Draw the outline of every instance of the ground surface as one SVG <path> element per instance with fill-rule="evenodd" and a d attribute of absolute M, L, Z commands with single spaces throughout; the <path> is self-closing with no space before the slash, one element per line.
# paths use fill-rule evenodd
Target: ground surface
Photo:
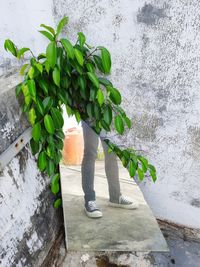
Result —
<path fill-rule="evenodd" d="M 120 178 L 120 182 L 122 194 L 137 200 L 140 205 L 138 210 L 127 210 L 116 208 L 108 207 L 108 190 L 107 182 L 104 170 L 104 161 L 96 161 L 95 170 L 95 188 L 97 196 L 97 201 L 103 213 L 103 217 L 97 220 L 91 219 L 86 216 L 83 209 L 83 194 L 81 186 L 81 177 L 80 166 L 61 166 L 61 177 L 62 189 L 63 205 L 65 221 L 65 227 L 67 234 L 68 251 L 133 251 L 137 252 L 162 251 L 168 251 L 166 242 L 151 211 L 143 197 L 142 193 L 136 184 L 130 180 L 128 173 L 124 167 L 119 162 Z"/>
<path fill-rule="evenodd" d="M 57 255 L 57 259 L 50 265 L 48 267 L 93 267 L 97 266 L 100 267 L 115 267 L 119 266 L 134 267 L 151 267 L 155 266 L 160 267 L 200 267 L 200 244 L 198 240 L 194 240 L 187 237 L 179 228 L 173 227 L 168 224 L 158 221 L 163 234 L 167 242 L 170 252 L 152 252 L 113 252 L 115 253 L 107 252 L 86 252 L 68 251 L 66 254 L 64 238 L 59 245 Z M 97 166 L 96 170 L 96 174 L 103 179 L 106 178 L 100 174 L 101 166 Z M 70 184 L 72 190 L 76 190 Z M 124 174 L 120 176 L 124 178 Z M 61 169 L 65 166 L 61 166 Z M 104 187 L 105 191 L 107 189 Z"/>

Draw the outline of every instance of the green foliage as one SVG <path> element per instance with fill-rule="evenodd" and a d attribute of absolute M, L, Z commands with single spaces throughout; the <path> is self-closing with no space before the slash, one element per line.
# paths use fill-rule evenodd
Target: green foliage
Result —
<path fill-rule="evenodd" d="M 58 24 L 56 29 L 44 24 L 39 25 L 43 28 L 40 32 L 49 42 L 45 53 L 41 53 L 36 57 L 29 48 L 25 48 L 18 49 L 14 43 L 9 39 L 5 40 L 4 46 L 7 51 L 20 60 L 28 51 L 32 56 L 27 64 L 25 64 L 21 67 L 20 74 L 24 76 L 23 82 L 16 87 L 16 97 L 23 96 L 22 112 L 25 112 L 32 126 L 32 137 L 30 144 L 33 155 L 37 155 L 37 160 L 38 168 L 43 172 L 47 173 L 51 178 L 51 191 L 56 197 L 53 205 L 56 209 L 61 205 L 60 190 L 60 175 L 58 167 L 62 154 L 64 134 L 62 131 L 63 123 L 62 110 L 61 106 L 64 104 L 69 116 L 75 115 L 77 121 L 89 119 L 93 121 L 92 128 L 98 135 L 103 129 L 109 132 L 112 125 L 119 135 L 123 134 L 127 127 L 131 129 L 131 121 L 120 106 L 122 100 L 119 90 L 113 87 L 112 83 L 105 75 L 111 73 L 111 57 L 109 51 L 104 47 L 100 46 L 93 48 L 87 44 L 85 35 L 81 32 L 78 33 L 77 42 L 73 44 L 66 38 L 59 39 L 59 35 L 68 22 L 68 18 L 64 17 Z M 148 172 L 155 183 L 156 179 L 156 171 L 154 166 L 148 163 L 148 160 L 138 154 L 132 149 L 122 149 L 107 139 L 105 141 L 109 148 L 109 152 L 114 152 L 121 159 L 123 166 L 127 168 L 131 177 L 138 176 L 139 180 L 143 180 L 146 173 Z"/>

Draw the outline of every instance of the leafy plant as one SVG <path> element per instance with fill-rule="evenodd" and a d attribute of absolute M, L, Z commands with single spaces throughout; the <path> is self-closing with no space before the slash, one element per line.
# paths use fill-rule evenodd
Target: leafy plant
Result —
<path fill-rule="evenodd" d="M 68 38 L 58 38 L 64 26 L 68 23 L 68 18 L 64 17 L 58 24 L 56 29 L 43 24 L 39 25 L 44 29 L 39 32 L 46 37 L 50 41 L 45 52 L 35 56 L 31 50 L 25 47 L 20 49 L 9 39 L 5 40 L 4 46 L 6 50 L 12 53 L 12 55 L 19 59 L 23 58 L 25 53 L 31 53 L 31 57 L 28 64 L 25 64 L 21 67 L 20 74 L 24 76 L 23 82 L 16 87 L 16 97 L 22 95 L 23 101 L 21 107 L 23 112 L 25 112 L 32 127 L 32 137 L 30 144 L 33 155 L 37 155 L 37 160 L 38 168 L 49 175 L 51 179 L 51 191 L 56 197 L 54 204 L 55 209 L 61 204 L 60 191 L 60 180 L 59 164 L 62 154 L 63 143 L 64 135 L 62 130 L 63 124 L 62 107 L 64 103 L 68 116 L 75 115 L 77 122 L 81 120 L 90 120 L 92 129 L 99 135 L 102 129 L 110 132 L 112 124 L 118 134 L 122 135 L 126 127 L 131 128 L 131 122 L 124 110 L 120 107 L 121 101 L 121 94 L 113 85 L 106 75 L 110 74 L 111 68 L 111 57 L 109 52 L 106 48 L 101 46 L 93 47 L 87 44 L 85 35 L 81 32 L 78 33 L 78 37 L 76 43 L 72 44 Z M 147 159 L 142 156 L 137 154 L 135 150 L 129 148 L 123 149 L 113 143 L 108 139 L 104 139 L 109 148 L 109 152 L 115 152 L 122 162 L 123 166 L 127 168 L 131 177 L 138 175 L 139 180 L 143 180 L 145 174 L 149 172 L 154 182 L 156 181 L 156 171 L 154 166 L 150 164 Z"/>

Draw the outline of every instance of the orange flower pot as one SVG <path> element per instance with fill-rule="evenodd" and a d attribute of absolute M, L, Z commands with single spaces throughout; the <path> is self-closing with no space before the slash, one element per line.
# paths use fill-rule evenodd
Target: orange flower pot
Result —
<path fill-rule="evenodd" d="M 69 165 L 80 165 L 82 162 L 84 146 L 83 134 L 82 129 L 79 129 L 75 127 L 74 127 L 67 130 L 66 133 L 64 141 L 64 145 L 62 155 L 63 153 L 63 158 L 64 164 Z"/>

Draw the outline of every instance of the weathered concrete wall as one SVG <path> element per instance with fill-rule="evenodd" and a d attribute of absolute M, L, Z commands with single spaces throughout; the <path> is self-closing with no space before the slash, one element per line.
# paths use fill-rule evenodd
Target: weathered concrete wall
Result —
<path fill-rule="evenodd" d="M 29 145 L 26 146 L 7 166 L 0 175 L 0 266 L 5 267 L 17 266 L 25 267 L 40 266 L 47 255 L 53 243 L 57 237 L 59 230 L 63 222 L 62 211 L 56 211 L 53 207 L 53 197 L 49 188 L 49 178 L 41 174 L 38 170 L 35 159 L 31 154 Z M 0 155 L 29 125 L 25 118 L 22 114 L 15 96 L 15 86 L 19 83 L 21 78 L 15 71 L 21 64 L 5 51 L 3 45 L 5 39 L 10 38 L 20 47 L 30 47 L 34 53 L 38 53 L 44 49 L 47 42 L 37 30 L 42 22 L 51 23 L 53 22 L 51 1 L 41 1 L 37 0 L 33 2 L 8 0 L 10 1 L 2 0 L 0 6 L 0 73 Z"/>
<path fill-rule="evenodd" d="M 59 232 L 63 222 L 62 214 L 62 210 L 56 211 L 53 207 L 53 197 L 49 187 L 49 183 L 50 179 L 38 170 L 35 157 L 32 156 L 28 143 L 16 157 L 15 156 L 0 174 L 0 266 L 5 267 L 17 266 L 25 267 L 40 266 L 48 253 Z M 0 154 L 9 147 L 9 145 L 30 125 L 22 114 L 15 96 L 15 84 L 18 80 L 15 75 L 7 74 L 8 77 L 4 76 L 0 78 L 0 134 Z"/>
<path fill-rule="evenodd" d="M 0 12 L 1 26 L 0 33 L 0 74 L 6 73 L 9 66 L 17 66 L 17 62 L 12 60 L 3 49 L 2 45 L 5 38 L 10 38 L 21 46 L 31 46 L 34 52 L 42 51 L 46 42 L 37 30 L 40 23 L 53 24 L 53 20 L 57 21 L 64 15 L 68 15 L 70 19 L 67 34 L 74 40 L 78 31 L 84 31 L 88 39 L 88 43 L 105 45 L 111 51 L 113 64 L 112 79 L 117 88 L 121 90 L 124 101 L 123 105 L 133 122 L 133 129 L 121 140 L 126 144 L 145 151 L 152 163 L 156 165 L 158 172 L 158 180 L 155 185 L 149 181 L 142 183 L 141 187 L 148 202 L 153 210 L 156 217 L 193 227 L 199 227 L 200 215 L 200 200 L 199 193 L 200 189 L 199 176 L 200 167 L 199 162 L 200 153 L 199 146 L 200 132 L 199 118 L 200 112 L 199 74 L 198 70 L 200 63 L 199 57 L 200 43 L 198 32 L 199 26 L 200 4 L 198 0 L 189 1 L 139 0 L 115 0 L 71 1 L 63 0 L 41 1 L 37 0 L 31 3 L 22 0 L 20 4 L 13 0 L 6 1 L 2 0 Z"/>
<path fill-rule="evenodd" d="M 40 0 L 30 1 L 22 0 L 18 1 L 12 0 L 1 0 L 0 7 L 0 37 L 0 76 L 7 73 L 7 70 L 14 66 L 19 66 L 19 62 L 10 55 L 4 50 L 4 40 L 8 38 L 12 40 L 19 48 L 24 47 L 30 47 L 35 54 L 36 54 L 42 51 L 47 43 L 46 39 L 37 31 L 41 23 L 45 22 L 47 24 L 53 24 L 52 9 L 52 2 L 47 0 L 39 1 Z M 27 52 L 26 57 L 29 56 Z"/>
<path fill-rule="evenodd" d="M 149 180 L 141 184 L 142 190 L 156 217 L 193 227 L 199 227 L 200 215 L 200 185 L 199 180 L 200 166 L 199 162 L 200 154 L 199 144 L 200 136 L 200 92 L 199 88 L 200 44 L 199 28 L 200 2 L 196 0 L 191 1 L 137 0 L 112 0 L 76 1 L 54 0 L 53 14 L 57 22 L 66 13 L 70 18 L 69 27 L 66 33 L 74 40 L 78 31 L 82 31 L 86 34 L 88 43 L 94 45 L 104 45 L 111 51 L 113 66 L 111 79 L 121 91 L 124 100 L 123 106 L 132 119 L 133 127 L 122 140 L 126 144 L 145 151 L 152 163 L 158 168 L 158 180 L 155 185 Z"/>

